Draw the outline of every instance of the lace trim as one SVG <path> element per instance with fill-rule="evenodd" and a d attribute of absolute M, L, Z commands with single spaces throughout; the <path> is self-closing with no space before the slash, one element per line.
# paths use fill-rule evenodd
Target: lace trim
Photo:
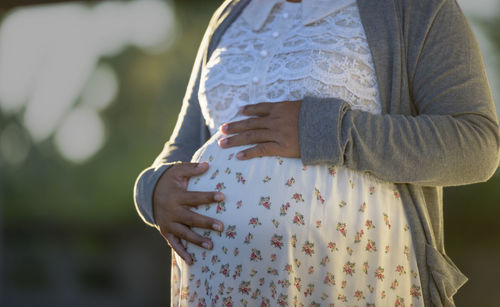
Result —
<path fill-rule="evenodd" d="M 353 4 L 338 12 L 328 16 L 309 26 L 303 26 L 300 21 L 299 11 L 291 12 L 297 17 L 285 20 L 281 17 L 287 6 L 276 5 L 263 28 L 259 32 L 252 31 L 245 21 L 239 18 L 228 28 L 202 73 L 199 95 L 200 103 L 206 122 L 213 134 L 219 125 L 236 117 L 238 107 L 256 101 L 277 102 L 287 100 L 298 100 L 307 95 L 319 97 L 335 97 L 345 100 L 354 108 L 374 113 L 381 112 L 375 73 L 369 48 L 359 15 L 357 5 Z M 272 32 L 285 27 L 287 31 L 279 34 L 279 39 Z M 252 78 L 259 78 L 258 85 L 252 84 Z M 264 49 L 269 55 L 260 54 Z"/>

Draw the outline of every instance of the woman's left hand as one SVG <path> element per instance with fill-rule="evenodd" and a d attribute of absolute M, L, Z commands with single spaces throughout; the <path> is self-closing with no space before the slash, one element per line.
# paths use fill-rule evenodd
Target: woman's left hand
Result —
<path fill-rule="evenodd" d="M 261 156 L 276 156 L 296 158 L 300 158 L 300 151 L 298 137 L 298 120 L 300 107 L 302 100 L 296 101 L 287 101 L 270 103 L 266 102 L 259 103 L 242 107 L 239 112 L 244 115 L 251 116 L 256 116 L 244 120 L 227 123 L 221 125 L 220 130 L 224 135 L 233 135 L 219 139 L 219 146 L 226 148 L 243 145 L 258 144 L 255 146 L 242 151 L 237 154 L 237 158 L 241 160 L 245 160 Z"/>

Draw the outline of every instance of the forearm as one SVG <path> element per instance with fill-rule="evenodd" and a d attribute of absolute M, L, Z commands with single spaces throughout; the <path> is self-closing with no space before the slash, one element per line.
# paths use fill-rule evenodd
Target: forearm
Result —
<path fill-rule="evenodd" d="M 196 92 L 198 85 L 198 80 L 194 85 L 195 89 L 187 92 L 190 95 L 185 98 L 183 105 L 179 114 L 176 126 L 168 142 L 164 144 L 163 149 L 153 162 L 151 166 L 145 169 L 141 172 L 136 180 L 134 187 L 134 200 L 137 211 L 146 224 L 151 226 L 155 226 L 153 210 L 153 200 L 154 190 L 162 174 L 172 165 L 180 161 L 185 162 L 189 162 L 195 151 L 201 146 L 202 134 L 202 129 L 206 129 L 203 124 L 203 120 L 198 102 L 196 98 Z"/>
<path fill-rule="evenodd" d="M 322 98 L 304 97 L 299 116 L 299 139 L 302 160 L 305 164 L 322 163 L 331 163 L 370 173 L 382 179 L 393 182 L 437 186 L 458 185 L 484 181 L 492 175 L 498 166 L 500 139 L 496 112 L 478 45 L 464 16 L 454 0 L 442 0 L 434 3 L 438 8 L 431 6 L 421 7 L 419 2 L 414 2 L 413 11 L 418 12 L 412 20 L 404 20 L 401 28 L 395 27 L 395 31 L 402 29 L 403 35 L 399 44 L 391 45 L 391 51 L 402 56 L 391 63 L 395 67 L 405 65 L 386 74 L 381 69 L 383 78 L 379 79 L 382 103 L 389 114 L 374 114 L 350 109 L 347 103 L 335 98 Z"/>
<path fill-rule="evenodd" d="M 151 226 L 155 225 L 153 213 L 153 193 L 158 181 L 163 173 L 173 164 L 180 161 L 189 162 L 193 154 L 201 145 L 203 140 L 208 134 L 201 111 L 198 100 L 198 92 L 202 65 L 215 21 L 225 6 L 223 4 L 214 14 L 206 30 L 197 52 L 184 98 L 181 110 L 178 116 L 177 122 L 173 132 L 168 142 L 166 142 L 161 152 L 156 158 L 152 165 L 141 172 L 136 180 L 134 187 L 134 200 L 137 211 L 144 221 Z"/>
<path fill-rule="evenodd" d="M 155 226 L 153 210 L 153 200 L 154 190 L 162 174 L 174 164 L 181 162 L 189 162 L 193 154 L 201 145 L 201 136 L 202 123 L 201 114 L 198 106 L 191 104 L 187 104 L 179 114 L 178 125 L 168 142 L 166 142 L 161 153 L 156 158 L 152 165 L 141 172 L 136 180 L 134 187 L 134 200 L 137 211 L 146 224 L 151 226 Z"/>
<path fill-rule="evenodd" d="M 201 123 L 198 117 L 198 122 L 192 119 L 188 120 L 189 117 L 183 117 L 184 129 L 180 129 L 178 134 L 173 134 L 170 141 L 166 142 L 162 151 L 156 158 L 152 165 L 141 172 L 136 179 L 134 186 L 134 200 L 136 209 L 145 223 L 151 226 L 156 226 L 153 211 L 153 200 L 154 190 L 163 173 L 173 165 L 180 162 L 189 162 L 192 156 L 199 146 L 201 137 L 200 133 Z"/>
<path fill-rule="evenodd" d="M 356 170 L 369 172 L 377 177 L 391 182 L 441 186 L 458 185 L 484 181 L 492 175 L 498 165 L 499 139 L 498 125 L 493 119 L 476 114 L 443 115 L 425 114 L 414 116 L 383 114 L 376 114 L 350 109 L 347 103 L 337 99 L 306 97 L 303 102 L 299 116 L 299 139 L 303 164 L 331 163 L 344 166 Z"/>

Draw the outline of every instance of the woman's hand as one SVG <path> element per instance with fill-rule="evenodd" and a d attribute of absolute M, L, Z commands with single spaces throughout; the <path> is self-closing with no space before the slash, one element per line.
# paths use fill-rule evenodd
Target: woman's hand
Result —
<path fill-rule="evenodd" d="M 188 264 L 192 264 L 193 260 L 182 244 L 180 238 L 207 249 L 212 249 L 213 247 L 211 240 L 192 231 L 190 227 L 199 227 L 219 231 L 223 231 L 223 225 L 220 221 L 201 215 L 190 210 L 191 207 L 203 204 L 207 204 L 220 201 L 224 199 L 224 195 L 219 192 L 209 192 L 187 191 L 188 181 L 191 176 L 200 175 L 208 170 L 208 163 L 189 163 L 184 162 L 174 165 L 164 172 L 160 178 L 155 188 L 153 196 L 153 207 L 155 220 L 160 232 L 177 254 L 183 258 Z"/>
<path fill-rule="evenodd" d="M 228 123 L 221 125 L 221 132 L 226 135 L 236 134 L 232 136 L 219 139 L 219 146 L 225 148 L 243 145 L 257 144 L 257 145 L 242 151 L 237 154 L 237 158 L 241 160 L 249 159 L 260 156 L 276 156 L 298 158 L 300 157 L 300 151 L 298 137 L 298 117 L 302 100 L 296 101 L 288 101 L 273 103 L 268 103 L 264 102 L 245 106 L 240 109 L 240 114 L 257 117 L 254 117 L 239 121 Z"/>

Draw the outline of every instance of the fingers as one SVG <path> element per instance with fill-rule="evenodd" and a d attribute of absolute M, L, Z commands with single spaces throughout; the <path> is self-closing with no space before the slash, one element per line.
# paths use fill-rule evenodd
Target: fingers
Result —
<path fill-rule="evenodd" d="M 230 137 L 220 139 L 219 144 L 222 148 L 226 148 L 236 146 L 246 145 L 267 142 L 271 142 L 275 140 L 275 136 L 273 131 L 269 129 L 258 129 L 254 130 L 250 130 L 234 135 Z"/>
<path fill-rule="evenodd" d="M 261 129 L 270 128 L 270 122 L 268 118 L 255 117 L 251 118 L 234 122 L 222 124 L 220 128 L 222 133 L 227 134 L 234 134 L 243 131 L 255 129 Z"/>
<path fill-rule="evenodd" d="M 193 262 L 191 255 L 187 252 L 179 238 L 170 233 L 166 234 L 164 237 L 172 248 L 187 264 L 191 265 Z"/>
<path fill-rule="evenodd" d="M 224 194 L 220 192 L 209 192 L 189 191 L 185 191 L 175 196 L 175 201 L 181 204 L 186 205 L 195 206 L 203 204 L 209 204 L 214 202 L 218 202 L 224 200 Z"/>
<path fill-rule="evenodd" d="M 171 229 L 170 233 L 188 242 L 199 246 L 205 249 L 213 249 L 213 244 L 210 239 L 202 236 L 195 232 L 190 228 L 183 224 L 176 223 L 171 225 Z M 166 232 L 164 236 L 168 235 Z"/>
<path fill-rule="evenodd" d="M 239 112 L 244 115 L 255 116 L 264 116 L 269 114 L 274 106 L 275 103 L 265 102 L 255 104 L 247 105 L 240 107 Z"/>
<path fill-rule="evenodd" d="M 266 156 L 274 156 L 278 155 L 279 151 L 279 145 L 276 143 L 272 142 L 268 142 L 266 143 L 261 143 L 255 146 L 248 149 L 242 151 L 237 154 L 237 158 L 240 160 L 245 160 L 257 157 Z"/>
<path fill-rule="evenodd" d="M 199 175 L 207 171 L 209 167 L 207 162 L 194 163 L 182 162 L 184 163 L 175 164 L 172 168 L 173 171 L 176 175 L 184 177 L 190 177 L 194 176 Z"/>
<path fill-rule="evenodd" d="M 179 256 L 183 258 L 188 264 L 192 264 L 194 260 L 188 253 L 182 243 L 181 239 L 206 249 L 213 249 L 213 244 L 209 238 L 204 237 L 193 231 L 190 227 L 196 227 L 218 231 L 223 231 L 224 226 L 220 221 L 191 211 L 187 205 L 192 206 L 203 204 L 208 204 L 224 200 L 224 194 L 216 191 L 212 192 L 185 191 L 187 184 L 178 184 L 188 180 L 189 177 L 203 173 L 208 169 L 208 163 L 189 163 L 183 162 L 173 165 L 163 176 L 163 183 L 158 185 L 154 198 L 153 204 L 155 220 L 162 235 Z"/>
<path fill-rule="evenodd" d="M 194 227 L 202 228 L 206 229 L 210 229 L 221 232 L 224 228 L 223 223 L 219 221 L 197 213 L 189 210 L 186 210 L 186 212 L 184 216 L 182 216 L 183 223 L 189 226 Z"/>

